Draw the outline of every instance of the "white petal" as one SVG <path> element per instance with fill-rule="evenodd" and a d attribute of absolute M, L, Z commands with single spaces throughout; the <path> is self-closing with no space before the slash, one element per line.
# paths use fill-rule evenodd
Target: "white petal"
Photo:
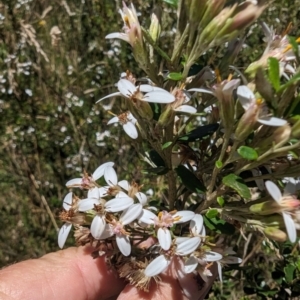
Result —
<path fill-rule="evenodd" d="M 118 88 L 122 95 L 126 97 L 130 97 L 130 95 L 136 92 L 137 88 L 134 84 L 126 79 L 120 79 L 118 83 Z"/>
<path fill-rule="evenodd" d="M 138 218 L 142 213 L 142 205 L 139 203 L 138 203 L 131 205 L 129 208 L 124 211 L 120 217 L 120 220 L 123 225 L 126 225 L 132 222 Z"/>
<path fill-rule="evenodd" d="M 131 246 L 129 238 L 127 235 L 116 235 L 116 240 L 119 250 L 121 251 L 124 256 L 129 256 L 131 252 Z"/>
<path fill-rule="evenodd" d="M 104 175 L 105 181 L 106 181 L 108 185 L 112 186 L 113 184 L 113 186 L 117 185 L 118 181 L 117 175 L 115 170 L 113 169 L 115 168 L 108 166 L 110 167 L 106 167 L 104 171 Z"/>
<path fill-rule="evenodd" d="M 286 120 L 274 117 L 267 117 L 263 118 L 261 116 L 258 120 L 258 122 L 264 125 L 272 126 L 277 127 L 279 127 L 284 125 L 288 122 Z"/>
<path fill-rule="evenodd" d="M 122 96 L 123 95 L 119 92 L 114 92 L 116 93 L 113 93 L 101 98 L 102 99 L 97 100 L 96 103 L 98 103 L 103 100 L 109 98 L 118 96 Z"/>
<path fill-rule="evenodd" d="M 169 230 L 165 228 L 159 228 L 157 232 L 157 236 L 160 246 L 165 250 L 169 250 L 169 249 L 171 245 L 172 240 L 171 238 L 171 234 Z"/>
<path fill-rule="evenodd" d="M 201 240 L 199 237 L 192 237 L 192 238 L 177 245 L 177 247 L 176 254 L 181 255 L 186 255 L 190 254 L 196 250 L 200 244 Z"/>
<path fill-rule="evenodd" d="M 184 266 L 184 270 L 186 274 L 190 273 L 194 271 L 198 265 L 198 260 L 193 256 L 191 256 L 185 261 Z"/>
<path fill-rule="evenodd" d="M 68 211 L 71 207 L 73 199 L 72 194 L 72 192 L 68 193 L 65 197 L 63 201 L 63 208 Z"/>
<path fill-rule="evenodd" d="M 162 88 L 161 88 L 147 84 L 143 84 L 141 85 L 140 86 L 140 91 L 146 93 L 154 91 L 164 91 L 164 92 L 166 91 Z"/>
<path fill-rule="evenodd" d="M 107 126 L 108 125 L 115 123 L 118 123 L 119 122 L 119 118 L 120 117 L 116 116 L 114 117 L 107 122 Z"/>
<path fill-rule="evenodd" d="M 60 228 L 58 236 L 58 246 L 61 248 L 63 248 L 70 231 L 72 226 L 72 224 L 66 223 Z"/>
<path fill-rule="evenodd" d="M 190 239 L 190 237 L 176 237 L 175 241 L 177 245 L 178 244 L 179 244 L 186 241 Z"/>
<path fill-rule="evenodd" d="M 266 181 L 265 185 L 267 190 L 268 190 L 269 193 L 275 201 L 279 204 L 280 204 L 280 199 L 281 201 L 282 195 L 280 189 L 278 188 L 276 184 L 275 184 L 271 181 Z"/>
<path fill-rule="evenodd" d="M 175 111 L 180 112 L 189 113 L 193 114 L 197 112 L 197 109 L 191 106 L 187 105 L 182 105 L 178 107 L 175 110 Z"/>
<path fill-rule="evenodd" d="M 203 227 L 203 219 L 202 215 L 198 214 L 195 214 L 195 215 L 191 221 L 190 224 L 190 229 L 193 235 L 199 235 Z"/>
<path fill-rule="evenodd" d="M 100 193 L 99 188 L 95 187 L 96 188 L 93 188 L 88 191 L 88 195 L 87 198 L 92 198 L 99 199 L 100 197 Z"/>
<path fill-rule="evenodd" d="M 149 225 L 150 224 L 154 224 L 154 220 L 156 217 L 156 215 L 152 212 L 146 209 L 143 209 L 143 213 L 139 220 L 140 221 L 144 223 Z"/>
<path fill-rule="evenodd" d="M 207 251 L 205 254 L 203 259 L 208 262 L 212 262 L 221 260 L 223 256 L 221 254 L 211 251 Z"/>
<path fill-rule="evenodd" d="M 191 88 L 193 89 L 189 89 L 188 92 L 196 92 L 205 93 L 212 94 L 214 93 L 210 90 L 201 88 Z"/>
<path fill-rule="evenodd" d="M 99 203 L 99 199 L 92 198 L 89 198 L 81 200 L 78 202 L 78 210 L 84 212 L 90 210 L 94 208 L 94 205 L 98 205 Z"/>
<path fill-rule="evenodd" d="M 107 196 L 107 193 L 108 187 L 100 187 L 99 189 L 98 187 L 99 194 L 99 198 L 106 196 Z"/>
<path fill-rule="evenodd" d="M 138 132 L 135 125 L 131 122 L 130 121 L 126 123 L 123 126 L 123 128 L 127 135 L 133 139 L 137 139 L 138 135 Z"/>
<path fill-rule="evenodd" d="M 121 191 L 119 191 L 116 195 L 115 197 L 117 198 L 128 197 L 128 196 L 125 192 Z"/>
<path fill-rule="evenodd" d="M 218 272 L 220 281 L 222 282 L 222 266 L 220 262 L 218 261 L 217 260 Z"/>
<path fill-rule="evenodd" d="M 146 276 L 151 277 L 155 276 L 163 272 L 168 266 L 170 262 L 169 259 L 168 261 L 164 255 L 160 255 L 151 262 L 146 268 L 144 272 Z"/>
<path fill-rule="evenodd" d="M 232 256 L 225 256 L 222 261 L 227 264 L 240 264 L 242 261 L 242 259 L 238 257 Z"/>
<path fill-rule="evenodd" d="M 118 212 L 126 209 L 134 203 L 134 201 L 132 198 L 128 197 L 119 197 L 114 199 L 113 199 L 106 202 L 105 207 L 108 212 Z"/>
<path fill-rule="evenodd" d="M 92 235 L 95 239 L 99 239 L 103 233 L 106 227 L 105 217 L 103 216 L 96 215 L 93 220 L 91 224 L 90 231 Z"/>
<path fill-rule="evenodd" d="M 287 212 L 282 212 L 282 214 L 286 228 L 286 230 L 288 234 L 289 239 L 292 243 L 296 243 L 295 242 L 297 238 L 297 233 L 296 229 L 295 224 L 290 214 L 286 213 Z"/>
<path fill-rule="evenodd" d="M 173 220 L 174 219 L 179 216 L 181 217 L 178 221 L 174 221 L 174 224 L 178 224 L 186 222 L 191 220 L 195 215 L 195 213 L 191 211 L 187 211 L 188 210 L 184 211 L 180 211 L 176 212 L 173 216 Z"/>
<path fill-rule="evenodd" d="M 141 192 L 137 192 L 135 195 L 136 197 L 143 206 L 147 204 L 148 200 L 146 195 L 145 194 Z"/>
<path fill-rule="evenodd" d="M 126 180 L 121 180 L 123 181 L 119 181 L 118 184 L 120 187 L 127 191 L 128 191 L 130 186 L 128 181 Z"/>
<path fill-rule="evenodd" d="M 112 33 L 107 35 L 105 38 L 108 39 L 112 39 L 116 38 L 121 39 L 129 43 L 130 43 L 130 40 L 128 35 L 123 33 L 115 32 L 117 33 Z"/>
<path fill-rule="evenodd" d="M 112 162 L 107 162 L 101 165 L 96 169 L 92 175 L 93 179 L 96 180 L 103 176 L 104 174 L 105 168 L 107 167 L 111 167 L 115 164 Z"/>
<path fill-rule="evenodd" d="M 114 235 L 114 233 L 110 225 L 106 224 L 105 227 L 105 228 L 103 232 L 99 238 L 100 240 L 109 238 L 110 237 Z"/>
<path fill-rule="evenodd" d="M 150 92 L 144 95 L 143 99 L 141 99 L 148 102 L 157 103 L 171 103 L 175 101 L 175 97 L 173 95 L 166 91 L 162 91 L 158 90 L 156 91 Z"/>
<path fill-rule="evenodd" d="M 255 100 L 256 99 L 254 94 L 253 93 L 247 86 L 243 85 L 237 88 L 237 95 L 240 102 L 244 109 L 247 110 L 249 107 Z"/>
<path fill-rule="evenodd" d="M 82 182 L 82 178 L 74 178 L 76 179 L 69 180 L 66 184 L 67 187 L 74 187 L 74 186 L 76 187 L 81 186 Z"/>

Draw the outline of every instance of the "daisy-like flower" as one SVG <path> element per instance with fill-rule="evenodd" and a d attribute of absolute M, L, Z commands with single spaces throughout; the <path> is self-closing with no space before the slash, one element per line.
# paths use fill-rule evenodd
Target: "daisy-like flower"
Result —
<path fill-rule="evenodd" d="M 127 42 L 133 47 L 135 46 L 136 42 L 142 42 L 142 32 L 140 24 L 138 20 L 136 11 L 132 3 L 130 8 L 129 9 L 123 1 L 123 11 L 122 9 L 118 10 L 121 15 L 124 22 L 124 28 L 123 26 L 124 33 L 111 33 L 104 38 L 108 39 L 112 39 L 116 38 L 121 39 Z"/>
<path fill-rule="evenodd" d="M 138 136 L 138 132 L 135 124 L 136 124 L 137 121 L 132 114 L 129 111 L 116 116 L 109 120 L 107 124 L 113 124 L 118 122 L 119 123 L 123 126 L 123 128 L 127 135 L 133 139 L 136 139 Z"/>
<path fill-rule="evenodd" d="M 155 258 L 146 268 L 144 272 L 146 276 L 151 277 L 157 276 L 158 275 L 167 269 L 167 268 L 170 264 L 174 256 L 180 256 L 178 257 L 186 256 L 190 254 L 196 250 L 200 244 L 201 241 L 199 237 L 191 237 L 193 238 L 188 238 L 183 241 L 175 240 L 175 245 L 168 251 Z"/>
<path fill-rule="evenodd" d="M 182 112 L 184 113 L 193 114 L 197 112 L 197 110 L 195 107 L 188 105 L 185 104 L 188 102 L 189 102 L 191 97 L 183 90 L 178 88 L 175 88 L 172 92 L 172 93 L 175 97 L 175 101 L 174 102 L 170 104 L 171 108 L 176 112 Z"/>
<path fill-rule="evenodd" d="M 61 228 L 60 229 L 58 235 L 58 244 L 60 248 L 63 248 L 67 238 L 69 234 L 73 224 L 83 224 L 84 222 L 84 217 L 82 214 L 78 213 L 76 200 L 75 202 L 73 199 L 73 195 L 70 191 L 65 197 L 63 201 L 63 205 L 64 211 L 61 212 L 59 216 L 61 220 L 65 222 Z"/>
<path fill-rule="evenodd" d="M 281 212 L 286 228 L 287 233 L 290 241 L 293 243 L 296 241 L 297 236 L 296 227 L 293 219 L 290 212 L 292 212 L 300 208 L 300 201 L 289 194 L 290 192 L 290 185 L 286 185 L 286 187 L 283 196 L 279 188 L 271 181 L 267 181 L 265 184 L 267 190 L 272 197 L 276 202 L 279 208 L 278 212 Z"/>
<path fill-rule="evenodd" d="M 129 99 L 134 103 L 138 101 L 150 102 L 157 103 L 170 103 L 174 102 L 175 98 L 172 94 L 161 88 L 155 87 L 147 84 L 143 84 L 136 87 L 133 83 L 126 79 L 120 79 L 117 84 L 119 92 L 113 93 L 102 98 L 97 101 L 96 103 L 108 98 L 118 96 L 123 96 Z"/>
<path fill-rule="evenodd" d="M 283 35 L 276 34 L 272 27 L 270 29 L 266 23 L 262 23 L 263 30 L 266 37 L 265 39 L 267 43 L 266 48 L 261 58 L 257 61 L 249 65 L 245 72 L 255 74 L 256 70 L 260 67 L 267 67 L 268 58 L 271 57 L 278 59 L 280 66 L 280 75 L 287 77 L 286 73 L 290 73 L 294 74 L 295 70 L 288 62 L 296 59 L 296 57 L 289 42 L 287 34 L 289 27 Z M 300 38 L 298 38 L 296 42 L 300 42 Z"/>
<path fill-rule="evenodd" d="M 177 211 L 171 212 L 163 211 L 159 212 L 157 216 L 152 212 L 144 208 L 143 214 L 139 220 L 141 222 L 150 225 L 155 225 L 157 229 L 157 237 L 161 248 L 165 250 L 169 250 L 172 242 L 171 232 L 170 232 L 169 228 L 176 224 L 184 223 L 191 220 L 195 216 L 194 212 L 190 211 Z"/>
<path fill-rule="evenodd" d="M 135 220 L 139 218 L 139 217 L 142 213 L 142 205 L 139 203 L 137 203 L 132 205 L 124 211 L 123 212 L 120 217 L 119 220 L 114 219 L 110 222 L 109 226 L 110 228 L 111 236 L 114 235 L 116 236 L 116 242 L 120 251 L 121 251 L 124 256 L 128 256 L 131 252 L 131 245 L 129 237 L 129 233 L 126 230 L 124 226 L 129 224 L 133 222 Z"/>
<path fill-rule="evenodd" d="M 97 185 L 96 181 L 104 175 L 105 177 L 109 177 L 112 172 L 115 172 L 113 168 L 112 168 L 114 164 L 113 162 L 108 162 L 101 165 L 95 170 L 91 176 L 85 172 L 82 178 L 77 178 L 69 180 L 65 185 L 69 188 L 78 187 L 84 189 L 91 189 L 95 187 L 97 187 Z"/>
<path fill-rule="evenodd" d="M 254 121 L 256 121 L 264 125 L 273 126 L 278 127 L 276 126 L 281 126 L 285 125 L 288 121 L 275 117 L 271 117 L 267 115 L 266 115 L 264 110 L 265 106 L 263 104 L 261 99 L 256 99 L 255 95 L 253 93 L 247 86 L 243 85 L 237 88 L 237 94 L 238 98 L 246 113 L 245 114 L 254 112 Z"/>
<path fill-rule="evenodd" d="M 102 198 L 104 190 L 95 188 L 88 193 L 88 198 L 82 200 L 78 202 L 78 210 L 84 212 L 94 209 L 96 213 L 91 224 L 90 230 L 92 235 L 95 239 L 103 239 L 103 233 L 105 233 L 107 229 L 106 215 L 110 213 L 121 212 L 133 205 L 134 201 L 133 199 L 127 196 L 125 197 L 120 197 L 107 201 Z"/>

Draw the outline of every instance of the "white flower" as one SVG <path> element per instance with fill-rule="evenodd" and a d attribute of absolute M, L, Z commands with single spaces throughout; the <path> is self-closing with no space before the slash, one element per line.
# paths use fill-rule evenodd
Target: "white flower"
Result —
<path fill-rule="evenodd" d="M 133 199 L 127 196 L 125 197 L 120 197 L 107 201 L 100 197 L 104 195 L 100 193 L 104 191 L 100 189 L 94 189 L 89 193 L 88 198 L 78 201 L 78 210 L 84 212 L 92 209 L 96 210 L 96 214 L 92 221 L 90 229 L 92 236 L 96 239 L 104 239 L 103 234 L 107 228 L 106 218 L 106 214 L 111 212 L 111 213 L 123 211 L 133 205 L 134 201 Z"/>
<path fill-rule="evenodd" d="M 117 85 L 119 92 L 113 93 L 104 97 L 100 99 L 95 103 L 97 103 L 105 99 L 116 96 L 123 96 L 133 101 L 133 102 L 140 101 L 150 102 L 157 103 L 171 103 L 176 99 L 172 94 L 161 88 L 156 87 L 146 84 L 138 86 L 135 86 L 133 83 L 126 79 L 120 79 Z"/>
<path fill-rule="evenodd" d="M 292 217 L 289 211 L 292 211 L 300 207 L 300 201 L 289 195 L 282 195 L 280 189 L 271 181 L 267 181 L 265 184 L 267 189 L 269 193 L 276 202 L 281 208 L 281 213 L 283 217 L 286 228 L 288 235 L 289 239 L 293 244 L 296 240 L 297 236 L 296 227 Z M 285 193 L 289 192 L 290 185 L 286 185 Z"/>
<path fill-rule="evenodd" d="M 135 139 L 138 137 L 138 133 L 137 129 L 135 125 L 137 121 L 134 117 L 130 112 L 126 112 L 114 117 L 108 121 L 107 125 L 119 122 L 123 127 L 123 128 L 127 135 L 133 139 Z"/>
<path fill-rule="evenodd" d="M 128 192 L 128 196 L 133 198 L 135 196 L 142 205 L 143 206 L 145 206 L 148 202 L 147 196 L 143 193 L 139 191 L 140 187 L 137 183 L 133 182 L 130 185 L 129 182 L 127 180 L 123 180 L 119 182 L 118 181 L 118 186 L 119 186 L 123 189 Z"/>
<path fill-rule="evenodd" d="M 136 11 L 132 3 L 130 8 L 127 7 L 123 1 L 123 10 L 120 9 L 119 11 L 121 15 L 124 22 L 124 26 L 123 29 L 125 33 L 111 33 L 104 38 L 109 39 L 118 38 L 123 40 L 131 44 L 132 48 L 134 46 L 137 41 L 142 41 L 142 34 L 141 27 L 138 20 Z"/>
<path fill-rule="evenodd" d="M 256 99 L 255 95 L 253 93 L 247 86 L 243 85 L 237 88 L 237 92 L 238 98 L 241 104 L 246 112 L 249 110 L 253 110 L 257 111 L 256 116 L 256 121 L 264 125 L 273 126 L 278 127 L 276 126 L 281 126 L 285 125 L 288 121 L 275 117 L 271 117 L 266 115 L 263 110 L 264 108 L 262 104 L 261 99 Z"/>
<path fill-rule="evenodd" d="M 168 256 L 167 254 L 162 254 L 154 259 L 146 268 L 144 272 L 146 276 L 151 277 L 155 276 L 163 272 L 169 265 L 171 261 L 172 256 Z M 199 237 L 193 237 L 179 243 L 176 239 L 175 243 L 176 247 L 175 251 L 173 255 L 181 256 L 185 256 L 190 254 L 196 250 L 200 244 L 201 241 Z"/>
<path fill-rule="evenodd" d="M 77 178 L 70 180 L 66 183 L 67 188 L 79 187 L 83 189 L 89 189 L 93 188 L 97 186 L 96 181 L 101 177 L 104 175 L 106 177 L 112 172 L 111 170 L 114 164 L 113 162 L 106 162 L 98 167 L 90 177 L 87 173 L 84 174 L 82 178 Z"/>
<path fill-rule="evenodd" d="M 191 114 L 193 114 L 197 112 L 197 110 L 195 107 L 188 105 L 185 104 L 190 101 L 190 95 L 181 89 L 177 88 L 175 88 L 172 92 L 173 95 L 175 95 L 175 101 L 172 103 L 170 105 L 174 111 L 179 112 Z"/>
<path fill-rule="evenodd" d="M 143 209 L 143 214 L 139 220 L 139 221 L 149 225 L 152 224 L 158 227 L 157 233 L 157 237 L 160 245 L 162 249 L 167 250 L 170 248 L 172 240 L 170 231 L 168 228 L 173 226 L 174 224 L 178 224 L 186 222 L 191 220 L 195 216 L 194 212 L 190 211 L 183 211 L 173 212 L 169 213 L 166 211 L 159 212 L 158 216 L 157 216 L 149 210 Z"/>
<path fill-rule="evenodd" d="M 137 203 L 132 205 L 123 212 L 120 217 L 118 221 L 117 220 L 113 220 L 110 224 L 111 233 L 116 235 L 116 242 L 120 251 L 121 251 L 124 256 L 128 256 L 131 252 L 131 246 L 129 236 L 124 227 L 124 226 L 129 224 L 133 222 L 134 220 L 138 219 L 142 212 L 142 205 L 139 203 Z"/>

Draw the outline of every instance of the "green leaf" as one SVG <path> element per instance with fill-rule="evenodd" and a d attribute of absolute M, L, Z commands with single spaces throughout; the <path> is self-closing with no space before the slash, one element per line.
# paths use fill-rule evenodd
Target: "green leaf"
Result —
<path fill-rule="evenodd" d="M 218 123 L 215 123 L 211 124 L 200 126 L 192 130 L 183 136 L 179 137 L 178 139 L 179 141 L 183 141 L 192 142 L 205 137 L 206 136 L 211 135 L 219 128 L 219 124 Z"/>
<path fill-rule="evenodd" d="M 224 198 L 222 197 L 217 197 L 217 202 L 222 208 L 224 206 L 225 202 Z"/>
<path fill-rule="evenodd" d="M 207 218 L 211 219 L 217 217 L 219 213 L 217 209 L 211 209 L 207 211 L 206 214 L 205 214 Z"/>
<path fill-rule="evenodd" d="M 154 164 L 158 167 L 162 166 L 165 167 L 165 163 L 163 159 L 161 157 L 158 152 L 154 150 L 150 150 L 148 153 L 151 160 Z"/>
<path fill-rule="evenodd" d="M 167 77 L 167 78 L 175 81 L 179 81 L 183 78 L 181 73 L 169 73 Z"/>
<path fill-rule="evenodd" d="M 238 176 L 234 174 L 229 174 L 222 179 L 223 184 L 235 190 L 240 196 L 244 198 L 249 199 L 251 198 L 251 195 L 249 189 L 242 179 Z"/>
<path fill-rule="evenodd" d="M 257 154 L 256 150 L 250 147 L 245 146 L 241 146 L 237 151 L 240 156 L 245 159 L 250 160 L 256 160 L 258 158 L 258 154 Z"/>
<path fill-rule="evenodd" d="M 178 0 L 163 0 L 164 2 L 173 6 L 176 7 L 178 6 Z"/>
<path fill-rule="evenodd" d="M 298 81 L 300 81 L 300 72 L 296 74 L 288 81 L 288 82 L 280 87 L 279 92 L 281 92 L 291 85 Z"/>
<path fill-rule="evenodd" d="M 292 49 L 296 57 L 296 59 L 299 63 L 300 60 L 298 48 L 299 46 L 297 42 L 297 39 L 295 37 L 289 36 L 288 39 L 289 39 L 289 43 L 292 47 Z"/>
<path fill-rule="evenodd" d="M 185 167 L 186 166 L 180 165 L 175 169 L 177 173 L 177 174 L 180 178 L 182 182 L 187 188 L 193 192 L 198 193 L 203 193 L 206 191 L 205 187 L 202 182 L 198 179 L 196 175 Z"/>
<path fill-rule="evenodd" d="M 162 149 L 165 149 L 169 147 L 173 142 L 171 140 L 170 142 L 166 142 L 166 143 L 162 145 Z"/>
<path fill-rule="evenodd" d="M 289 283 L 293 281 L 294 277 L 294 272 L 296 268 L 296 266 L 291 264 L 290 264 L 284 267 L 284 269 L 285 276 L 287 283 Z"/>
<path fill-rule="evenodd" d="M 204 222 L 206 226 L 207 227 L 211 230 L 216 232 L 219 233 L 230 235 L 233 235 L 235 232 L 235 227 L 231 224 L 222 219 L 221 219 L 217 217 L 210 219 L 208 219 L 205 215 L 204 217 Z"/>
<path fill-rule="evenodd" d="M 222 161 L 217 160 L 215 163 L 215 166 L 219 169 L 221 169 L 223 165 Z"/>
<path fill-rule="evenodd" d="M 277 59 L 273 57 L 269 57 L 268 62 L 268 76 L 271 83 L 276 92 L 279 90 L 280 86 L 280 74 L 279 63 Z"/>

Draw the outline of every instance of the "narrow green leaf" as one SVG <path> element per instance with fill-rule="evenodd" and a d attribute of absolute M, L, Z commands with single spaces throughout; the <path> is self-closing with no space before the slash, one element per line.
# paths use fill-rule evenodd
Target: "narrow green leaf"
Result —
<path fill-rule="evenodd" d="M 281 92 L 291 85 L 298 81 L 300 81 L 300 72 L 296 74 L 288 81 L 288 82 L 280 87 L 279 92 Z"/>
<path fill-rule="evenodd" d="M 242 179 L 238 176 L 234 174 L 229 174 L 222 179 L 223 184 L 233 189 L 242 197 L 246 199 L 250 199 L 251 197 L 250 191 L 249 189 Z"/>
<path fill-rule="evenodd" d="M 239 155 L 245 159 L 250 160 L 256 160 L 258 158 L 258 154 L 257 154 L 256 150 L 250 147 L 245 146 L 241 146 L 237 151 Z"/>
<path fill-rule="evenodd" d="M 178 0 L 163 0 L 164 2 L 173 6 L 176 7 L 178 6 Z"/>
<path fill-rule="evenodd" d="M 300 60 L 298 46 L 299 48 L 298 42 L 297 44 L 297 39 L 295 37 L 289 36 L 288 39 L 289 39 L 289 43 L 292 47 L 292 49 L 296 57 L 296 59 L 298 62 L 298 64 Z"/>
<path fill-rule="evenodd" d="M 209 228 L 209 229 L 218 233 L 226 234 L 229 235 L 233 235 L 235 232 L 235 227 L 231 224 L 222 219 L 221 219 L 217 217 L 211 219 L 207 218 L 204 214 L 204 220 L 205 226 Z"/>
<path fill-rule="evenodd" d="M 287 282 L 288 283 L 292 282 L 294 278 L 294 272 L 296 268 L 296 266 L 292 264 L 290 264 L 284 267 L 285 278 Z"/>
<path fill-rule="evenodd" d="M 177 174 L 180 178 L 182 182 L 187 188 L 193 192 L 198 193 L 203 193 L 206 191 L 205 187 L 195 174 L 182 165 L 180 165 L 175 169 L 177 173 Z"/>
<path fill-rule="evenodd" d="M 280 87 L 280 75 L 279 62 L 276 58 L 272 57 L 269 57 L 268 62 L 268 76 L 271 83 L 273 87 L 276 91 L 278 91 Z"/>
<path fill-rule="evenodd" d="M 223 207 L 225 203 L 225 201 L 223 197 L 217 197 L 217 201 L 220 206 Z"/>
<path fill-rule="evenodd" d="M 181 73 L 169 73 L 167 77 L 167 78 L 175 81 L 179 81 L 183 78 Z"/>
<path fill-rule="evenodd" d="M 211 219 L 217 217 L 218 213 L 219 214 L 217 209 L 211 209 L 207 211 L 205 215 L 206 215 L 207 218 Z"/>
<path fill-rule="evenodd" d="M 172 144 L 172 141 L 168 142 L 166 142 L 166 143 L 162 145 L 162 149 L 166 149 L 167 148 Z"/>

